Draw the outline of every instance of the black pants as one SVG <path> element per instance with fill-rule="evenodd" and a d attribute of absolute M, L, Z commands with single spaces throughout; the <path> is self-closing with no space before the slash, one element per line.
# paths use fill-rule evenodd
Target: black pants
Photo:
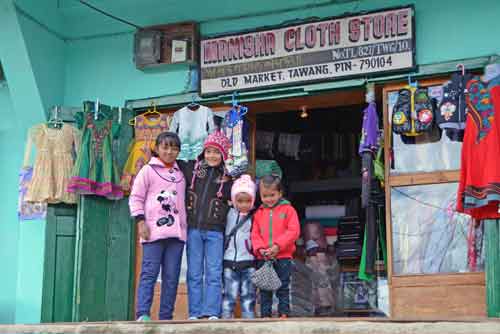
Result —
<path fill-rule="evenodd" d="M 292 260 L 288 259 L 281 259 L 274 261 L 273 266 L 276 272 L 282 283 L 281 287 L 276 291 L 276 295 L 278 299 L 278 311 L 279 315 L 289 315 L 290 311 L 290 299 L 289 295 L 290 291 L 290 280 L 292 265 Z M 273 291 L 266 291 L 260 290 L 261 313 L 261 317 L 272 317 Z M 258 261 L 258 268 L 262 267 L 265 261 Z"/>

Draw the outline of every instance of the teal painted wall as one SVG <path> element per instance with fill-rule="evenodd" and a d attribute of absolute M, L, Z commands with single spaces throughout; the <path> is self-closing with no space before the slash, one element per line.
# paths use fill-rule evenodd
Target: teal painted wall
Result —
<path fill-rule="evenodd" d="M 12 191 L 16 188 L 17 179 L 14 167 L 15 161 L 8 159 L 2 159 L 0 166 L 0 174 L 2 177 L 2 191 L 0 191 L 0 215 L 1 219 L 0 228 L 0 265 L 3 269 L 0 278 L 0 323 L 12 323 L 15 319 L 16 287 L 17 273 L 17 263 L 18 253 L 17 244 L 19 229 L 19 225 L 16 216 L 16 210 L 13 209 L 17 203 L 17 197 L 14 197 Z M 8 87 L 4 84 L 0 84 L 0 117 L 3 121 L 0 124 L 0 156 L 7 157 L 12 148 L 10 135 L 9 131 L 12 127 L 12 118 L 13 108 Z"/>
<path fill-rule="evenodd" d="M 44 29 L 39 25 L 19 14 L 19 22 L 24 38 L 39 92 L 43 105 L 43 110 L 28 111 L 26 115 L 33 114 L 27 125 L 32 126 L 44 120 L 42 111 L 46 112 L 55 105 L 62 105 L 64 97 L 65 61 L 65 49 L 66 45 L 63 41 Z M 17 289 L 15 323 L 40 323 L 43 274 L 45 231 L 45 221 L 25 221 L 20 224 L 19 230 Z M 33 2 L 30 8 L 36 6 Z"/>
<path fill-rule="evenodd" d="M 184 89 L 188 80 L 188 67 L 184 65 L 175 65 L 164 71 L 159 71 L 152 73 L 145 73 L 136 69 L 133 60 L 133 34 L 124 34 L 111 37 L 68 42 L 66 56 L 68 60 L 66 64 L 65 96 L 64 103 L 69 106 L 80 106 L 83 100 L 90 99 L 94 100 L 98 98 L 103 103 L 118 106 L 123 105 L 125 100 L 179 93 Z"/>
<path fill-rule="evenodd" d="M 30 127 L 45 120 L 45 112 L 54 104 L 62 104 L 64 95 L 65 43 L 49 32 L 46 26 L 35 22 L 16 9 L 13 1 L 5 0 L 0 3 L 0 40 L 9 42 L 0 44 L 0 58 L 4 67 L 9 89 L 1 88 L 0 111 L 8 113 L 0 129 L 0 155 L 9 158 L 2 161 L 1 175 L 6 176 L 2 186 L 0 209 L 2 216 L 2 253 L 0 257 L 0 266 L 10 269 L 3 272 L 0 278 L 0 295 L 2 299 L 0 322 L 35 323 L 40 321 L 41 300 L 43 276 L 44 230 L 46 221 L 17 222 L 18 175 L 22 162 L 27 133 Z M 50 0 L 43 3 L 39 1 L 21 1 L 22 11 L 34 10 L 38 15 L 57 2 Z M 6 97 L 9 90 L 10 103 Z M 5 244 L 3 238 L 10 238 Z"/>

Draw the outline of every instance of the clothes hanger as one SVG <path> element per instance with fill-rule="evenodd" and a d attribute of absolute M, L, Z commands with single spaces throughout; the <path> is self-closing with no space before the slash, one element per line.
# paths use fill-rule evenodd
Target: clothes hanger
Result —
<path fill-rule="evenodd" d="M 59 107 L 57 106 L 55 106 L 53 110 L 52 117 L 47 123 L 47 125 L 51 128 L 57 129 L 61 129 L 64 123 L 60 118 L 59 120 Z"/>
<path fill-rule="evenodd" d="M 194 93 L 192 96 L 192 102 L 187 105 L 187 108 L 193 111 L 198 110 L 200 106 L 195 100 L 196 96 Z"/>
<path fill-rule="evenodd" d="M 157 105 L 153 102 L 152 101 L 151 105 L 153 108 L 154 109 L 148 108 L 146 112 L 142 114 L 141 115 L 146 117 L 151 116 L 161 117 L 161 113 L 157 111 L 156 106 Z M 137 116 L 135 116 L 135 117 L 129 120 L 129 125 L 134 126 L 135 126 Z"/>
<path fill-rule="evenodd" d="M 99 112 L 99 99 L 96 99 L 96 102 L 94 106 L 94 120 L 98 120 Z"/>
<path fill-rule="evenodd" d="M 408 86 L 415 88 L 419 87 L 418 86 L 418 81 L 416 80 L 412 82 L 411 74 L 408 74 Z"/>
<path fill-rule="evenodd" d="M 234 91 L 232 95 L 232 110 L 233 110 L 240 113 L 239 114 L 240 117 L 245 115 L 248 111 L 248 107 L 239 104 L 239 103 L 237 99 L 238 92 Z"/>

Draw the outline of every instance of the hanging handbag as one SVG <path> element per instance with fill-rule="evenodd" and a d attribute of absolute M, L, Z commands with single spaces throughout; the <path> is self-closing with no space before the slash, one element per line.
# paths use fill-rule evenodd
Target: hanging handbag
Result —
<path fill-rule="evenodd" d="M 266 261 L 262 266 L 251 275 L 251 280 L 254 285 L 261 290 L 272 291 L 276 291 L 281 287 L 282 283 L 280 279 L 273 266 L 273 261 Z"/>

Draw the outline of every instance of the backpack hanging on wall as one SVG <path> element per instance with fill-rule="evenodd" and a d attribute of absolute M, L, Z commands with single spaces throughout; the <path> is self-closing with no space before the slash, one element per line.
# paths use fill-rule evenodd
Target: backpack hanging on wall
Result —
<path fill-rule="evenodd" d="M 419 88 L 408 85 L 398 92 L 398 98 L 394 106 L 392 116 L 392 129 L 394 133 L 412 137 L 418 136 L 432 129 L 434 118 L 434 105 L 433 101 L 428 94 L 427 88 Z"/>

